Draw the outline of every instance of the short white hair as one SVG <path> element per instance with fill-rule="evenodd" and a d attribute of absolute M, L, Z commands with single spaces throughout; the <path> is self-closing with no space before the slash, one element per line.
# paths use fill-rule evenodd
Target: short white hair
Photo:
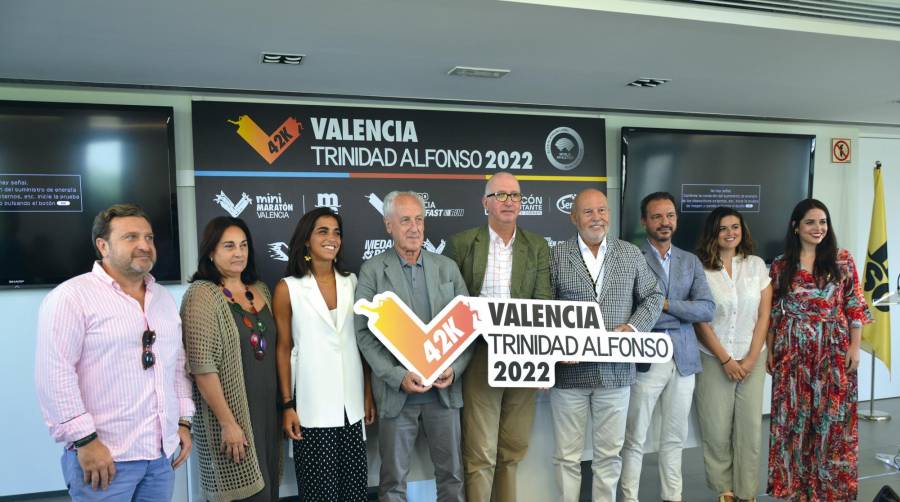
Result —
<path fill-rule="evenodd" d="M 498 176 L 509 176 L 513 178 L 517 183 L 518 181 L 516 176 L 510 173 L 505 171 L 501 171 L 491 176 L 486 183 L 484 193 L 485 197 L 493 192 L 492 187 L 492 183 L 494 179 Z"/>
<path fill-rule="evenodd" d="M 424 200 L 419 193 L 412 191 L 392 191 L 385 196 L 383 203 L 383 214 L 384 218 L 389 218 L 393 215 L 395 199 L 400 196 L 409 196 L 415 198 L 421 208 L 424 216 L 426 204 Z"/>

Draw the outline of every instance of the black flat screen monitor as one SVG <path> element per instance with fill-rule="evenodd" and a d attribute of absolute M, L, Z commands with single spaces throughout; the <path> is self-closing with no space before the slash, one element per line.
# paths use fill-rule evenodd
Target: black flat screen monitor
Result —
<path fill-rule="evenodd" d="M 0 288 L 50 286 L 90 270 L 96 257 L 90 237 L 93 220 L 97 213 L 115 203 L 137 203 L 148 213 L 153 228 L 158 257 L 152 273 L 160 281 L 180 280 L 176 202 L 173 121 L 172 107 L 158 107 L 0 101 Z"/>
<path fill-rule="evenodd" d="M 710 211 L 717 206 L 729 206 L 738 210 L 744 217 L 756 246 L 755 253 L 768 263 L 783 252 L 784 237 L 791 211 L 797 202 L 812 195 L 815 136 L 754 133 L 660 129 L 625 127 L 621 130 L 622 177 L 621 214 L 620 226 L 622 238 L 637 244 L 646 239 L 646 233 L 640 223 L 640 204 L 643 197 L 652 192 L 668 191 L 676 198 L 679 220 L 673 241 L 676 246 L 691 251 L 695 250 L 705 220 Z"/>

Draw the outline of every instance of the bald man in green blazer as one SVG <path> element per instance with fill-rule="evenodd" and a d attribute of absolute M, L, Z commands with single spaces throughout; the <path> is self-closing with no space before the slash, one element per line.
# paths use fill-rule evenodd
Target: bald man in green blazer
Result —
<path fill-rule="evenodd" d="M 526 455 L 535 413 L 535 390 L 524 388 L 493 388 L 488 385 L 487 344 L 482 338 L 474 344 L 474 354 L 468 369 L 463 377 L 462 449 L 467 501 L 515 502 L 516 498 L 516 466 Z M 482 201 L 488 216 L 488 224 L 467 230 L 451 237 L 445 254 L 457 263 L 470 295 L 500 298 L 551 299 L 548 244 L 542 236 L 519 228 L 515 223 L 521 208 L 522 195 L 517 178 L 502 171 L 488 181 Z"/>

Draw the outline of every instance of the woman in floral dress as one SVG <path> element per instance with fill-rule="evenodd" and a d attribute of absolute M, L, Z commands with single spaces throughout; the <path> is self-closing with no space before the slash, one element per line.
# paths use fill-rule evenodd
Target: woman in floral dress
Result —
<path fill-rule="evenodd" d="M 872 320 L 859 286 L 856 268 L 852 257 L 846 250 L 838 248 L 827 207 L 818 200 L 806 199 L 794 207 L 785 241 L 785 253 L 774 260 L 769 273 L 775 290 L 768 344 L 770 348 L 767 366 L 773 378 L 769 462 L 768 493 L 774 497 L 799 501 L 824 501 L 857 500 L 857 369 L 859 362 L 861 325 Z"/>

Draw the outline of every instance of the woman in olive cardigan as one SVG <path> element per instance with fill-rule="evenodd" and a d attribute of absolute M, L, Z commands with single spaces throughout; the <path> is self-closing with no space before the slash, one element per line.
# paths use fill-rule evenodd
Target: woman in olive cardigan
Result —
<path fill-rule="evenodd" d="M 277 501 L 282 467 L 280 416 L 277 407 L 277 378 L 274 349 L 276 330 L 270 307 L 270 293 L 262 282 L 257 281 L 251 236 L 246 224 L 238 218 L 218 217 L 208 223 L 200 243 L 198 268 L 184 297 L 181 310 L 184 338 L 190 371 L 195 379 L 194 396 L 197 406 L 193 427 L 194 445 L 200 461 L 201 484 L 207 499 L 217 502 L 238 500 Z"/>

